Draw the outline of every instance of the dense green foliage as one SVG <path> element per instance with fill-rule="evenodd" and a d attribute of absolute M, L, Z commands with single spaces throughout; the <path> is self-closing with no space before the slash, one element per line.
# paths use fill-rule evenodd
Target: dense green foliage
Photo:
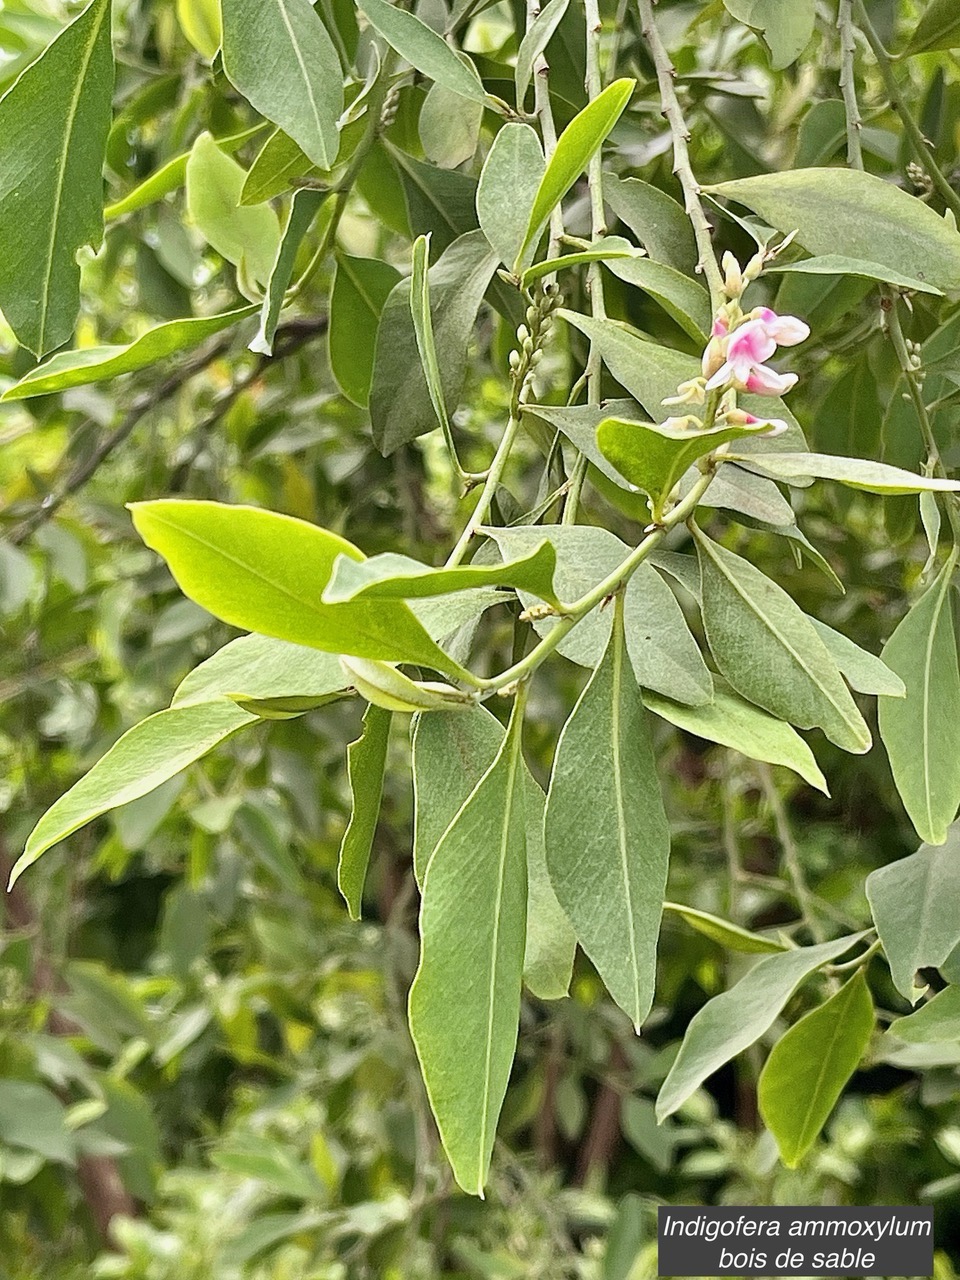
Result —
<path fill-rule="evenodd" d="M 8 0 L 0 12 L 0 620 L 0 867 L 12 877 L 0 931 L 0 1265 L 4 1278 L 167 1280 L 654 1276 L 656 1203 L 935 1203 L 939 1276 L 960 1271 L 960 666 L 954 617 L 960 534 L 959 20 L 953 0 L 902 0 L 520 3 L 353 0 Z"/>

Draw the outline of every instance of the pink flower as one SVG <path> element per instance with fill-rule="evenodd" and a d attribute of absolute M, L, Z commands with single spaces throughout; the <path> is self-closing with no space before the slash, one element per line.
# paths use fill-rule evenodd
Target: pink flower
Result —
<path fill-rule="evenodd" d="M 769 308 L 757 308 L 750 313 L 752 318 L 760 320 L 764 324 L 767 334 L 780 346 L 793 346 L 805 341 L 810 335 L 809 325 L 797 318 L 789 315 L 780 316 Z"/>
<path fill-rule="evenodd" d="M 781 396 L 790 390 L 798 382 L 798 376 L 794 373 L 780 374 L 768 365 L 760 364 L 753 367 L 749 375 L 743 382 L 743 389 L 750 393 L 758 395 Z"/>
<path fill-rule="evenodd" d="M 782 434 L 788 430 L 788 425 L 786 421 L 780 419 L 770 418 L 759 418 L 751 414 L 745 412 L 744 417 L 744 425 L 758 425 L 762 424 L 768 428 L 767 436 L 777 436 Z"/>
<path fill-rule="evenodd" d="M 724 361 L 710 376 L 706 386 L 709 391 L 731 383 L 738 389 L 761 395 L 782 395 L 798 382 L 795 374 L 779 374 L 764 363 L 775 353 L 778 345 L 791 346 L 803 341 L 809 336 L 809 326 L 793 316 L 780 316 L 769 308 L 757 308 L 748 320 L 737 328 L 725 342 Z M 714 337 L 710 345 L 719 341 Z"/>

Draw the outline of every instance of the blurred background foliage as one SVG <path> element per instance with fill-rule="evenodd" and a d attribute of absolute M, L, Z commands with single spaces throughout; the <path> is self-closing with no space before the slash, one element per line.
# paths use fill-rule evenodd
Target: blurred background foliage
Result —
<path fill-rule="evenodd" d="M 519 1051 L 485 1202 L 457 1193 L 440 1152 L 405 1025 L 405 997 L 416 963 L 408 753 L 395 741 L 362 924 L 351 924 L 335 886 L 337 848 L 349 811 L 343 745 L 358 734 L 358 708 L 338 703 L 293 721 L 260 725 L 169 784 L 70 837 L 0 902 L 0 1274 L 4 1280 L 240 1280 L 640 1278 L 654 1275 L 656 1203 L 936 1203 L 940 1277 L 960 1266 L 960 1045 L 919 1047 L 860 1072 L 802 1170 L 785 1171 L 755 1112 L 756 1057 L 744 1054 L 658 1129 L 651 1102 L 693 1012 L 742 973 L 745 962 L 670 916 L 664 926 L 657 1008 L 639 1040 L 581 956 L 569 1002 L 525 1002 Z M 331 276 L 321 272 L 280 334 L 280 357 L 268 363 L 230 334 L 198 363 L 0 408 L 0 864 L 8 869 L 38 815 L 129 726 L 166 703 L 179 679 L 234 634 L 183 597 L 133 533 L 123 503 L 173 493 L 266 505 L 343 532 L 370 554 L 391 548 L 401 528 L 406 552 L 430 561 L 460 528 L 455 489 L 442 449 L 430 435 L 383 459 L 372 447 L 366 415 L 340 394 L 325 350 Z M 870 870 L 917 847 L 878 746 L 864 759 L 815 743 L 833 798 L 660 724 L 658 747 L 675 838 L 669 897 L 759 928 L 796 919 L 782 856 L 798 858 L 828 919 L 861 928 L 868 916 L 862 885 Z M 787 71 L 773 71 L 761 42 L 717 3 L 664 3 L 658 9 L 693 125 L 693 165 L 702 182 L 841 159 L 844 133 L 831 5 L 823 5 L 808 52 Z M 116 201 L 207 129 L 224 138 L 252 124 L 221 72 L 205 67 L 207 0 L 123 0 L 115 6 L 119 110 L 109 146 L 108 196 Z M 804 608 L 877 651 L 901 615 L 927 553 L 911 499 L 884 501 L 819 485 L 800 494 L 806 533 L 827 557 L 847 594 L 773 535 L 741 529 L 728 535 L 748 558 L 760 554 Z M 791 403 L 815 449 L 875 456 L 900 411 L 893 360 L 876 327 L 876 294 L 863 282 L 793 276 L 780 290 L 779 307 L 807 318 L 816 336 L 795 358 L 802 382 Z M 237 304 L 232 275 L 185 223 L 180 191 L 111 222 L 103 251 L 85 260 L 78 345 L 129 340 L 159 321 Z M 618 169 L 676 193 L 652 70 L 629 4 L 601 3 L 605 41 L 618 43 L 618 73 L 638 76 L 641 92 L 616 132 Z M 509 326 L 488 316 L 478 332 L 462 409 L 467 466 L 483 465 L 503 418 Z M 906 93 L 947 174 L 958 172 L 960 80 L 954 55 L 933 52 L 897 67 Z M 404 194 L 385 167 L 367 175 L 340 225 L 344 250 L 407 264 Z M 79 8 L 52 0 L 7 0 L 0 8 L 0 87 L 5 87 Z M 860 55 L 866 166 L 913 189 L 901 132 L 868 57 Z M 556 659 L 554 680 L 534 685 L 526 750 L 541 780 L 583 671 Z M 484 65 L 510 75 L 516 6 L 502 0 L 474 18 L 465 43 Z M 577 28 L 562 25 L 548 52 L 556 98 L 573 112 L 584 102 Z M 691 351 L 692 345 L 667 317 L 606 276 L 608 311 Z M 906 0 L 872 0 L 873 21 L 897 49 L 924 7 Z M 415 153 L 423 89 L 412 84 L 402 95 L 392 136 Z M 524 509 L 535 503 L 534 446 L 513 465 L 507 485 Z M 544 364 L 564 373 L 582 358 L 578 335 L 561 335 Z M 0 336 L 3 386 L 31 367 L 8 333 Z M 513 627 L 493 609 L 485 621 L 488 649 L 509 645 Z M 904 1005 L 875 965 L 879 1006 L 902 1013 Z M 751 250 L 744 231 L 730 223 L 722 239 L 744 260 Z M 614 529 L 620 517 L 589 491 L 585 507 Z M 913 336 L 929 337 L 934 324 L 916 296 Z M 586 198 L 576 198 L 567 225 L 586 224 Z M 348 31 L 350 4 L 322 1 Z M 253 137 L 237 155 L 248 166 L 261 141 Z"/>

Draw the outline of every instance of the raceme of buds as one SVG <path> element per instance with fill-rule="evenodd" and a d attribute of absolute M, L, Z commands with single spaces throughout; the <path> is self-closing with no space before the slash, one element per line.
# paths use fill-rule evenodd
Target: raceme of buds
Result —
<path fill-rule="evenodd" d="M 703 370 L 708 391 L 730 386 L 753 394 L 779 396 L 790 390 L 798 380 L 795 374 L 780 374 L 765 363 L 775 352 L 778 346 L 793 346 L 809 338 L 810 328 L 802 321 L 790 315 L 780 316 L 768 307 L 755 308 L 726 338 L 712 337 L 703 356 Z"/>

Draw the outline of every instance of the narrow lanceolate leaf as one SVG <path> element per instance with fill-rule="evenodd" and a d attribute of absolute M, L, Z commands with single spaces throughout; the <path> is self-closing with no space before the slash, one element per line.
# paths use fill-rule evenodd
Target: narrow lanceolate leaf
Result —
<path fill-rule="evenodd" d="M 246 635 L 230 642 L 193 670 L 182 680 L 174 695 L 173 706 L 182 706 L 215 700 L 220 697 L 256 702 L 295 697 L 308 699 L 315 704 L 346 689 L 348 682 L 340 665 L 339 656 L 260 635 Z"/>
<path fill-rule="evenodd" d="M 834 995 L 791 1027 L 772 1049 L 758 1081 L 758 1099 L 761 1116 L 777 1142 L 783 1163 L 795 1168 L 812 1147 L 869 1044 L 875 1022 L 874 1007 L 862 969 Z"/>
<path fill-rule="evenodd" d="M 525 33 L 518 50 L 515 72 L 516 101 L 518 108 L 522 109 L 527 90 L 531 81 L 535 62 L 545 49 L 566 11 L 570 0 L 551 0 L 540 11 Z"/>
<path fill-rule="evenodd" d="M 816 478 L 833 480 L 851 488 L 884 495 L 906 494 L 930 491 L 953 492 L 960 490 L 960 482 L 931 476 L 924 476 L 876 461 L 826 454 L 785 452 L 752 454 L 748 457 L 739 457 L 735 449 L 730 451 L 732 458 L 762 470 L 776 479 L 792 483 L 797 480 Z"/>
<path fill-rule="evenodd" d="M 216 252 L 240 269 L 241 279 L 245 275 L 263 283 L 269 280 L 280 244 L 280 230 L 277 215 L 269 205 L 242 207 L 240 201 L 245 171 L 218 146 L 209 133 L 203 133 L 194 144 L 186 168 L 187 207 L 190 219 Z"/>
<path fill-rule="evenodd" d="M 401 279 L 400 274 L 391 264 L 374 259 L 338 254 L 335 278 L 330 303 L 328 343 L 331 371 L 342 392 L 356 404 L 365 408 L 369 400 L 378 328 L 382 311 L 391 292 Z"/>
<path fill-rule="evenodd" d="M 542 148 L 537 133 L 527 124 L 507 123 L 498 132 L 485 161 L 476 194 L 476 206 L 480 227 L 504 264 L 512 264 L 521 246 L 545 166 Z"/>
<path fill-rule="evenodd" d="M 56 354 L 5 391 L 0 399 L 7 401 L 60 392 L 76 386 L 85 385 L 112 378 L 150 366 L 170 356 L 191 348 L 251 315 L 256 308 L 249 306 L 215 316 L 177 320 L 155 327 L 130 344 L 81 348 Z"/>
<path fill-rule="evenodd" d="M 780 587 L 750 563 L 708 539 L 698 529 L 697 544 L 701 568 L 704 628 L 718 667 L 734 688 L 749 700 L 802 729 L 820 726 L 829 738 L 845 750 L 861 754 L 870 748 L 870 733 L 827 648 L 802 611 Z"/>
<path fill-rule="evenodd" d="M 413 769 L 415 802 L 414 873 L 421 886 L 429 859 L 444 833 L 495 758 L 503 742 L 504 729 L 491 713 L 479 706 L 465 713 L 455 715 L 427 714 L 416 718 L 413 739 Z M 524 983 L 539 999 L 557 999 L 568 993 L 577 939 L 554 894 L 546 868 L 543 843 L 544 793 L 524 764 L 524 792 L 528 885 L 527 929 L 523 971 Z"/>
<path fill-rule="evenodd" d="M 292 282 L 298 251 L 326 196 L 322 191 L 304 189 L 295 193 L 290 207 L 290 211 L 269 279 L 261 309 L 259 329 L 249 347 L 251 351 L 272 356 L 274 341 L 287 290 Z"/>
<path fill-rule="evenodd" d="M 748 930 L 707 912 L 665 900 L 664 905 L 665 912 L 679 917 L 693 929 L 729 950 L 749 954 L 766 954 L 779 953 L 790 949 L 785 944 Z"/>
<path fill-rule="evenodd" d="M 825 794 L 829 794 L 826 781 L 809 746 L 790 725 L 739 697 L 722 679 L 714 676 L 714 700 L 703 706 L 683 705 L 648 691 L 644 693 L 644 700 L 649 710 L 676 726 L 699 737 L 728 747 L 752 759 L 788 767 Z"/>
<path fill-rule="evenodd" d="M 416 16 L 384 0 L 363 0 L 360 6 L 374 28 L 400 56 L 429 78 L 462 96 L 482 103 L 486 103 L 486 94 L 479 76 L 471 61 L 463 61 L 442 38 Z"/>
<path fill-rule="evenodd" d="M 633 79 L 620 79 L 611 84 L 577 115 L 562 133 L 539 186 L 523 241 L 514 264 L 514 272 L 521 270 L 526 249 L 535 244 L 553 211 L 585 169 L 590 159 L 601 146 L 625 109 L 636 83 Z"/>
<path fill-rule="evenodd" d="M 616 259 L 610 262 L 610 269 L 614 275 L 649 294 L 696 342 L 703 342 L 710 329 L 712 317 L 708 292 L 698 282 L 670 265 L 647 258 L 634 257 L 630 259 Z"/>
<path fill-rule="evenodd" d="M 436 348 L 431 311 L 428 267 L 430 236 L 418 236 L 413 246 L 410 285 L 410 305 L 418 352 L 430 400 L 438 422 L 443 428 L 447 439 L 451 438 L 451 429 L 445 402 Z"/>
<path fill-rule="evenodd" d="M 583 249 L 551 259 L 543 260 L 526 269 L 521 278 L 521 287 L 527 288 L 538 279 L 550 274 L 566 270 L 578 266 L 601 261 L 642 260 L 643 251 L 622 238 L 615 236 L 606 236 Z"/>
<path fill-rule="evenodd" d="M 240 199 L 242 205 L 257 204 L 284 194 L 291 188 L 297 179 L 309 174 L 314 177 L 322 172 L 310 160 L 296 142 L 281 130 L 277 129 L 272 132 L 255 158 L 245 178 Z"/>
<path fill-rule="evenodd" d="M 895 986 L 907 999 L 916 999 L 915 982 L 918 969 L 942 966 L 960 942 L 960 912 L 955 908 L 960 897 L 960 827 L 953 825 L 947 834 L 946 842 L 936 846 L 925 844 L 914 854 L 872 872 L 866 880 L 866 892 Z"/>
<path fill-rule="evenodd" d="M 950 985 L 935 995 L 915 1012 L 894 1020 L 889 1027 L 890 1034 L 908 1043 L 918 1044 L 960 1042 L 960 986 Z"/>
<path fill-rule="evenodd" d="M 811 616 L 810 621 L 828 649 L 841 672 L 852 688 L 862 693 L 899 698 L 905 697 L 906 690 L 903 680 L 880 658 L 859 646 L 840 632 Z"/>
<path fill-rule="evenodd" d="M 523 771 L 521 753 L 522 709 L 519 702 L 496 758 L 446 830 L 429 861 L 424 880 L 420 921 L 421 961 L 410 992 L 410 1026 L 434 1115 L 457 1182 L 467 1192 L 481 1195 L 488 1174 L 498 1118 L 507 1087 L 517 1040 L 526 925 L 527 889 Z"/>
<path fill-rule="evenodd" d="M 11 884 L 49 848 L 103 813 L 144 796 L 200 758 L 235 731 L 258 719 L 224 698 L 194 705 L 167 709 L 147 718 L 123 735 L 97 764 L 48 810 L 34 828 L 11 876 Z"/>
<path fill-rule="evenodd" d="M 305 154 L 320 168 L 329 169 L 336 159 L 339 145 L 338 120 L 343 108 L 342 75 L 338 54 L 319 15 L 308 0 L 221 0 L 223 27 L 223 66 L 229 80 L 253 107 L 297 142 Z"/>
<path fill-rule="evenodd" d="M 392 713 L 371 703 L 364 714 L 362 736 L 348 747 L 348 772 L 352 801 L 351 817 L 341 843 L 338 862 L 338 887 L 348 907 L 351 919 L 360 919 L 364 886 L 379 815 Z"/>
<path fill-rule="evenodd" d="M 164 557 L 181 588 L 191 599 L 233 626 L 320 649 L 365 658 L 419 663 L 456 676 L 461 669 L 441 651 L 404 601 L 360 601 L 325 606 L 320 599 L 338 554 L 362 559 L 361 551 L 332 532 L 291 517 L 255 508 L 200 501 L 162 500 L 131 505 L 134 523 L 145 543 Z"/>
<path fill-rule="evenodd" d="M 904 681 L 907 696 L 897 699 L 881 697 L 879 701 L 879 731 L 889 758 L 897 789 L 913 824 L 924 842 L 942 844 L 960 806 L 960 673 L 950 595 L 955 562 L 952 558 L 894 631 L 882 652 L 883 662 Z"/>
<path fill-rule="evenodd" d="M 907 276 L 891 267 L 873 262 L 850 258 L 835 254 L 828 254 L 786 264 L 773 263 L 764 268 L 768 273 L 822 275 L 853 275 L 888 283 L 898 288 L 942 296 L 942 291 L 929 283 Z"/>
<path fill-rule="evenodd" d="M 42 56 L 24 71 L 0 101 L 0 309 L 21 343 L 40 357 L 70 339 L 79 307 L 79 268 L 75 255 L 84 244 L 99 247 L 103 229 L 101 168 L 110 124 L 114 71 L 110 28 L 111 0 L 93 0 L 81 15 L 58 35 Z"/>
<path fill-rule="evenodd" d="M 644 706 L 626 651 L 622 602 L 618 599 L 614 623 L 606 652 L 561 733 L 549 789 L 544 827 L 547 867 L 557 898 L 572 923 L 578 940 L 596 967 L 607 988 L 639 1032 L 653 1002 L 656 969 L 656 954 L 670 849 L 669 827 L 663 807 Z"/>
<path fill-rule="evenodd" d="M 657 1098 L 657 1116 L 662 1120 L 677 1110 L 709 1076 L 767 1032 L 801 982 L 823 965 L 836 959 L 865 935 L 857 934 L 815 946 L 794 949 L 763 958 L 733 987 L 710 1000 L 691 1020 L 677 1056 Z"/>

